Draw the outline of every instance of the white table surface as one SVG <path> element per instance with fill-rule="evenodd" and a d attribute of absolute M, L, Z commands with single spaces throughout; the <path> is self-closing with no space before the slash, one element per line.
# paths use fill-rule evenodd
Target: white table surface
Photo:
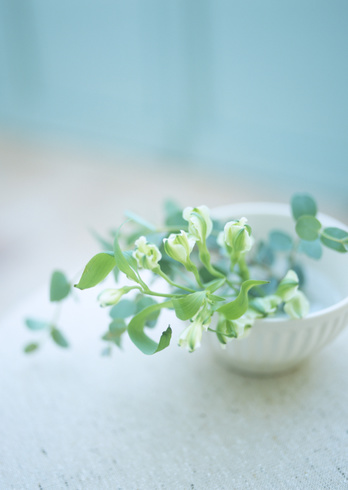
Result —
<path fill-rule="evenodd" d="M 73 302 L 66 304 L 60 324 L 73 346 L 67 352 L 47 342 L 37 355 L 25 356 L 21 350 L 24 344 L 35 337 L 22 326 L 24 316 L 50 317 L 52 308 L 47 299 L 47 284 L 53 267 L 75 272 L 96 252 L 97 246 L 88 231 L 91 227 L 101 233 L 120 224 L 125 208 L 140 213 L 147 219 L 158 221 L 162 200 L 175 196 L 183 206 L 206 204 L 212 207 L 243 201 L 287 201 L 295 189 L 262 184 L 218 177 L 214 172 L 203 174 L 193 163 L 134 160 L 120 156 L 105 157 L 97 153 L 66 151 L 31 144 L 0 136 L 0 275 L 0 490 L 131 489 L 348 489 L 348 330 L 298 371 L 283 377 L 267 379 L 244 378 L 227 371 L 216 362 L 204 348 L 191 355 L 178 348 L 174 339 L 169 349 L 152 357 L 145 357 L 128 341 L 123 352 L 115 352 L 111 360 L 100 357 L 102 342 L 98 340 L 107 326 L 106 312 L 86 300 L 97 293 L 79 293 L 81 308 Z M 347 221 L 346 209 L 335 209 L 335 200 L 321 200 L 321 210 Z M 177 334 L 182 329 L 172 324 Z"/>
<path fill-rule="evenodd" d="M 29 315 L 49 318 L 53 311 L 44 289 L 29 297 L 2 319 L 0 326 L 0 489 L 7 489 L 197 489 L 348 489 L 348 329 L 333 343 L 293 373 L 279 377 L 258 379 L 243 377 L 228 371 L 212 357 L 207 346 L 191 355 L 177 347 L 175 337 L 169 349 L 148 358 L 127 341 L 123 351 L 116 350 L 110 359 L 99 356 L 103 345 L 99 339 L 107 325 L 107 312 L 92 301 L 96 294 L 93 290 L 79 293 L 80 302 L 67 301 L 59 324 L 72 343 L 70 350 L 60 349 L 47 340 L 39 353 L 26 356 L 20 350 L 27 340 L 43 337 L 40 333 L 29 332 L 23 325 L 23 318 Z M 182 327 L 167 317 L 161 323 L 166 327 L 170 321 L 177 335 Z"/>

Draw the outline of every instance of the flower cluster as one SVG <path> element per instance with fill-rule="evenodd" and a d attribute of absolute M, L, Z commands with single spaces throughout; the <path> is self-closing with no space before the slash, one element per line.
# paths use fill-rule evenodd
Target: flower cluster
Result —
<path fill-rule="evenodd" d="M 218 288 L 225 294 L 231 293 L 230 276 L 239 272 L 242 279 L 245 272 L 245 254 L 251 250 L 254 242 L 251 229 L 245 217 L 227 222 L 222 231 L 217 234 L 216 242 L 230 259 L 230 271 L 225 274 L 211 266 L 211 256 L 207 246 L 207 240 L 213 232 L 213 224 L 209 210 L 206 206 L 184 208 L 182 217 L 188 223 L 187 230 L 182 229 L 163 238 L 162 243 L 164 253 L 173 261 L 182 265 L 187 272 L 192 272 L 197 284 L 194 289 L 175 283 L 161 268 L 162 253 L 159 246 L 149 242 L 145 235 L 141 235 L 135 242 L 135 248 L 131 253 L 136 262 L 137 270 L 146 269 L 163 278 L 170 284 L 186 294 L 172 294 L 172 306 L 180 319 L 180 315 L 189 322 L 179 337 L 179 345 L 192 352 L 200 346 L 203 332 L 208 330 L 214 314 L 217 313 L 217 337 L 223 346 L 234 338 L 240 338 L 248 334 L 255 320 L 275 313 L 283 303 L 285 313 L 294 318 L 300 318 L 308 313 L 309 306 L 308 301 L 302 292 L 298 291 L 299 281 L 297 274 L 292 270 L 288 271 L 272 294 L 256 297 L 248 302 L 246 294 L 239 294 L 230 304 L 230 312 L 221 307 L 221 297 L 213 294 Z M 127 292 L 135 286 L 116 289 L 107 289 L 98 296 L 100 306 L 116 305 Z M 211 273 L 212 279 L 208 285 L 204 283 L 197 266 L 191 256 L 196 246 L 203 266 Z M 251 287 L 263 285 L 265 281 L 249 281 Z"/>

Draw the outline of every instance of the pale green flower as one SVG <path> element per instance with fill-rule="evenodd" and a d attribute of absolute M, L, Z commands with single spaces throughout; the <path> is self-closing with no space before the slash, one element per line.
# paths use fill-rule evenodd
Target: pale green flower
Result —
<path fill-rule="evenodd" d="M 297 291 L 291 298 L 284 306 L 284 310 L 291 318 L 298 319 L 305 317 L 309 312 L 310 307 L 309 302 L 303 292 Z"/>
<path fill-rule="evenodd" d="M 213 225 L 210 216 L 210 212 L 207 206 L 203 205 L 195 208 L 190 207 L 186 207 L 183 211 L 183 217 L 188 223 L 189 232 L 197 241 L 204 242 L 206 238 L 210 235 Z"/>
<path fill-rule="evenodd" d="M 268 295 L 270 296 L 260 297 L 254 298 L 250 303 L 250 307 L 251 311 L 256 313 L 258 317 L 263 317 L 272 314 L 276 312 L 278 306 L 282 301 L 280 297 L 275 295 Z"/>
<path fill-rule="evenodd" d="M 180 336 L 179 341 L 179 346 L 186 348 L 191 352 L 195 350 L 200 347 L 201 343 L 202 335 L 204 329 L 202 321 L 198 319 L 196 319 L 187 326 Z"/>
<path fill-rule="evenodd" d="M 191 352 L 195 350 L 200 347 L 203 331 L 206 330 L 211 322 L 211 310 L 207 304 L 203 304 L 203 305 L 197 314 L 193 317 L 192 321 L 185 329 L 182 333 L 179 338 L 179 346 L 186 348 Z"/>
<path fill-rule="evenodd" d="M 99 302 L 101 307 L 104 307 L 117 304 L 125 293 L 128 292 L 125 288 L 116 289 L 108 288 L 110 289 L 106 289 L 99 294 L 97 298 Z"/>
<path fill-rule="evenodd" d="M 148 243 L 145 237 L 141 235 L 135 242 L 136 249 L 133 253 L 133 257 L 136 259 L 137 263 L 140 268 L 148 269 L 152 270 L 158 267 L 158 263 L 162 257 L 161 253 L 156 245 Z"/>
<path fill-rule="evenodd" d="M 246 252 L 250 250 L 252 246 L 253 242 L 252 238 L 250 234 L 251 232 L 250 227 L 246 224 L 248 220 L 244 217 L 237 221 L 231 221 L 227 223 L 224 228 L 224 241 L 226 245 L 230 248 L 233 254 L 238 254 Z"/>
<path fill-rule="evenodd" d="M 253 324 L 255 319 L 254 319 L 251 314 L 250 316 L 247 311 L 243 316 L 236 320 L 232 321 L 234 327 L 237 334 L 237 338 L 243 338 L 247 337 L 250 333 L 250 330 Z"/>
<path fill-rule="evenodd" d="M 227 343 L 234 339 L 239 339 L 247 337 L 255 320 L 259 316 L 254 312 L 248 312 L 243 315 L 243 316 L 236 320 L 231 321 L 223 317 L 220 318 L 217 328 L 217 330 L 219 333 L 219 339 L 223 348 Z"/>
<path fill-rule="evenodd" d="M 172 234 L 167 238 L 164 239 L 164 248 L 168 256 L 181 263 L 184 265 L 190 262 L 190 254 L 196 242 L 195 237 L 188 235 L 185 231 L 181 231 L 180 234 Z"/>
<path fill-rule="evenodd" d="M 280 282 L 277 289 L 275 294 L 281 298 L 285 302 L 289 301 L 296 293 L 298 289 L 299 285 L 299 279 L 295 271 L 289 270 L 285 276 Z"/>

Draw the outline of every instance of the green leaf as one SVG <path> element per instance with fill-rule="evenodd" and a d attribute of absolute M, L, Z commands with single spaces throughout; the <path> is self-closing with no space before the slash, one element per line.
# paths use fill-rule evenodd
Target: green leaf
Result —
<path fill-rule="evenodd" d="M 169 345 L 172 331 L 170 327 L 168 326 L 167 330 L 163 332 L 158 343 L 151 339 L 145 334 L 144 329 L 145 323 L 148 317 L 154 312 L 163 308 L 173 308 L 172 301 L 168 301 L 150 306 L 139 312 L 137 315 L 133 317 L 128 326 L 128 334 L 133 343 L 146 355 L 151 355 L 160 351 L 167 347 Z"/>
<path fill-rule="evenodd" d="M 179 231 L 181 229 L 187 230 L 187 222 L 183 219 L 182 214 L 182 209 L 178 204 L 168 199 L 165 203 L 165 226 L 177 227 Z"/>
<path fill-rule="evenodd" d="M 216 279 L 205 285 L 207 291 L 208 291 L 211 293 L 213 293 L 223 286 L 226 282 L 226 279 Z"/>
<path fill-rule="evenodd" d="M 109 331 L 113 334 L 117 335 L 121 335 L 123 333 L 127 330 L 127 327 L 125 322 L 124 319 L 119 318 L 115 318 L 110 324 L 109 327 Z"/>
<path fill-rule="evenodd" d="M 116 264 L 114 257 L 110 253 L 106 253 L 102 252 L 94 256 L 87 264 L 78 283 L 74 286 L 81 290 L 93 287 L 99 283 L 106 278 L 108 274 L 112 271 Z"/>
<path fill-rule="evenodd" d="M 322 247 L 319 238 L 313 241 L 300 240 L 298 251 L 303 253 L 307 255 L 309 257 L 318 260 L 321 258 L 322 254 Z"/>
<path fill-rule="evenodd" d="M 321 228 L 321 224 L 315 217 L 306 215 L 300 217 L 296 223 L 296 231 L 299 237 L 304 240 L 309 241 L 314 241 L 319 237 L 319 233 Z"/>
<path fill-rule="evenodd" d="M 114 278 L 114 279 L 116 283 L 118 282 L 120 270 L 119 269 L 116 265 L 112 271 Z"/>
<path fill-rule="evenodd" d="M 69 346 L 68 342 L 64 336 L 61 331 L 54 327 L 54 328 L 51 329 L 51 336 L 55 343 L 59 346 L 63 348 L 67 348 Z"/>
<path fill-rule="evenodd" d="M 112 321 L 109 326 L 109 331 L 105 334 L 103 335 L 102 339 L 109 342 L 113 342 L 115 344 L 119 347 L 121 347 L 121 338 L 124 333 L 127 329 L 127 328 L 126 324 L 124 320 L 120 318 L 117 318 Z"/>
<path fill-rule="evenodd" d="M 255 286 L 259 286 L 268 283 L 268 281 L 248 280 L 242 283 L 240 291 L 236 299 L 218 308 L 217 311 L 225 316 L 228 320 L 235 320 L 239 318 L 247 311 L 248 305 L 248 291 Z"/>
<path fill-rule="evenodd" d="M 138 265 L 136 260 L 133 256 L 132 253 L 132 251 L 125 251 L 124 250 L 123 255 L 132 269 L 135 271 L 139 270 L 138 269 Z"/>
<path fill-rule="evenodd" d="M 210 295 L 209 298 L 211 301 L 216 302 L 225 301 L 226 298 L 216 295 Z"/>
<path fill-rule="evenodd" d="M 136 306 L 135 302 L 130 300 L 126 299 L 122 300 L 117 304 L 112 307 L 109 313 L 110 317 L 114 319 L 119 318 L 126 318 L 132 316 L 136 311 Z"/>
<path fill-rule="evenodd" d="M 31 353 L 39 349 L 39 344 L 37 343 L 30 343 L 25 346 L 24 351 L 26 353 Z"/>
<path fill-rule="evenodd" d="M 289 251 L 292 249 L 293 245 L 293 241 L 290 235 L 281 231 L 277 230 L 274 230 L 270 232 L 269 237 L 269 243 L 271 248 L 276 251 Z"/>
<path fill-rule="evenodd" d="M 274 258 L 274 253 L 272 249 L 269 245 L 262 241 L 260 241 L 257 248 L 256 254 L 254 259 L 258 264 L 263 265 L 270 266 L 273 264 L 275 257 Z"/>
<path fill-rule="evenodd" d="M 188 320 L 194 317 L 194 316 L 199 310 L 203 303 L 206 296 L 205 291 L 200 291 L 190 294 L 186 295 L 180 298 L 174 298 L 172 301 L 175 311 L 176 316 L 181 320 Z"/>
<path fill-rule="evenodd" d="M 143 296 L 139 295 L 136 300 L 136 314 L 148 307 L 159 303 L 150 297 Z M 144 325 L 150 328 L 154 328 L 156 325 L 160 312 L 160 310 L 155 310 L 153 313 L 148 316 Z"/>
<path fill-rule="evenodd" d="M 54 271 L 51 277 L 50 288 L 50 302 L 60 301 L 68 296 L 71 288 L 71 286 L 64 273 L 60 271 Z"/>
<path fill-rule="evenodd" d="M 320 239 L 323 244 L 329 248 L 339 252 L 344 253 L 348 251 L 348 233 L 344 230 L 334 227 L 329 227 L 324 229 L 321 233 Z"/>
<path fill-rule="evenodd" d="M 112 342 L 119 346 L 121 345 L 120 341 L 121 337 L 121 335 L 116 335 L 109 331 L 108 331 L 102 336 L 102 340 L 104 340 L 108 342 Z"/>
<path fill-rule="evenodd" d="M 26 326 L 31 330 L 35 331 L 40 330 L 42 330 L 50 327 L 50 325 L 48 322 L 40 320 L 36 320 L 31 318 L 29 318 L 25 320 L 25 322 Z"/>
<path fill-rule="evenodd" d="M 146 220 L 134 213 L 130 211 L 126 211 L 125 216 L 148 230 L 152 231 L 156 231 L 156 226 L 155 226 Z"/>
<path fill-rule="evenodd" d="M 103 349 L 101 353 L 102 356 L 106 357 L 110 357 L 112 353 L 112 347 L 113 346 L 109 345 Z"/>
<path fill-rule="evenodd" d="M 178 213 L 182 213 L 182 210 L 179 204 L 171 199 L 167 199 L 164 203 L 164 208 L 165 216 L 168 217 Z"/>
<path fill-rule="evenodd" d="M 134 266 L 134 262 L 131 262 L 131 254 L 123 253 L 120 247 L 118 239 L 119 233 L 119 229 L 116 233 L 114 243 L 114 256 L 116 263 L 117 267 L 130 279 L 138 283 L 140 282 L 138 277 L 133 267 L 129 264 L 132 263 Z M 133 261 L 135 259 L 132 257 Z"/>
<path fill-rule="evenodd" d="M 309 194 L 301 193 L 293 195 L 291 202 L 291 207 L 293 216 L 296 221 L 301 217 L 306 215 L 307 216 L 316 216 L 317 212 L 317 206 L 315 201 Z"/>

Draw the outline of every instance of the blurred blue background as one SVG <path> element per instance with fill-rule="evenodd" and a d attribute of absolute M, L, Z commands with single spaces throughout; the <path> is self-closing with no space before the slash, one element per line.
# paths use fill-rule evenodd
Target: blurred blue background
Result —
<path fill-rule="evenodd" d="M 0 123 L 3 130 L 34 135 L 40 138 L 58 137 L 62 141 L 77 141 L 98 147 L 106 145 L 143 155 L 155 155 L 190 162 L 217 173 L 284 185 L 325 193 L 347 205 L 348 159 L 348 74 L 347 59 L 348 37 L 348 0 L 235 1 L 219 0 L 58 0 L 0 0 Z"/>

